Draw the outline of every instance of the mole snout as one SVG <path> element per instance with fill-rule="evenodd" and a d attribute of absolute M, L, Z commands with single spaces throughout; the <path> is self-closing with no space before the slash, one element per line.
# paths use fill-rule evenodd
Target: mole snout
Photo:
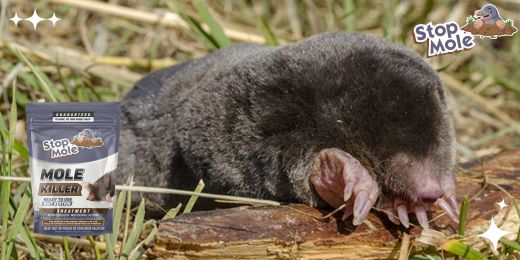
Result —
<path fill-rule="evenodd" d="M 440 186 L 434 187 L 434 185 L 432 185 L 433 187 L 427 189 L 419 192 L 418 196 L 421 201 L 426 204 L 431 204 L 435 202 L 435 201 L 443 196 L 444 196 L 444 192 L 441 188 Z"/>
<path fill-rule="evenodd" d="M 417 201 L 422 203 L 429 204 L 434 203 L 437 199 L 441 198 L 445 193 L 441 186 L 440 182 L 438 178 L 434 173 L 434 171 L 431 166 L 429 167 L 424 167 L 423 171 L 419 171 L 417 172 L 411 173 L 413 177 L 414 181 L 414 188 L 417 195 Z"/>

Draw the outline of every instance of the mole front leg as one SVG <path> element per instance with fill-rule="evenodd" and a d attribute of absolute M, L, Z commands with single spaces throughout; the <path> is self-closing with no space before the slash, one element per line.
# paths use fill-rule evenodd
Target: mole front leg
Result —
<path fill-rule="evenodd" d="M 329 148 L 321 151 L 316 158 L 310 174 L 310 181 L 319 196 L 330 205 L 337 208 L 347 202 L 347 206 L 342 219 L 345 219 L 353 213 L 354 217 L 353 222 L 354 225 L 360 225 L 367 217 L 370 210 L 373 206 L 377 199 L 379 194 L 379 187 L 377 183 L 364 167 L 360 164 L 358 160 L 348 153 L 336 148 Z"/>

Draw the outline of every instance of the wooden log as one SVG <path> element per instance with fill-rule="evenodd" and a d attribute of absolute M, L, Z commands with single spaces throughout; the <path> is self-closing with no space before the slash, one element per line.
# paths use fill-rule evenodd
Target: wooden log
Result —
<path fill-rule="evenodd" d="M 281 206 L 251 206 L 195 212 L 179 216 L 170 220 L 161 222 L 155 244 L 147 253 L 150 257 L 161 258 L 212 258 L 227 259 L 231 258 L 246 259 L 268 258 L 371 259 L 398 258 L 403 232 L 410 234 L 413 240 L 421 234 L 422 229 L 416 225 L 408 229 L 390 223 L 382 213 L 372 212 L 365 223 L 357 227 L 352 225 L 350 218 L 345 222 L 339 220 L 339 216 L 328 221 L 319 220 L 330 211 L 321 211 L 305 205 L 285 205 Z M 507 204 L 512 205 L 508 197 L 492 183 L 499 185 L 518 199 L 520 192 L 520 150 L 501 153 L 497 156 L 466 164 L 457 174 L 459 202 L 466 196 L 471 197 L 481 191 L 470 203 L 469 218 L 466 235 L 473 238 L 473 242 L 465 240 L 475 246 L 482 247 L 487 245 L 476 235 L 487 229 L 491 217 L 500 213 L 502 217 L 507 209 L 500 211 L 496 204 L 504 197 Z M 448 235 L 456 233 L 457 225 L 450 221 L 445 215 L 430 223 L 430 228 L 444 233 Z M 503 229 L 516 233 L 520 221 L 513 208 Z M 439 210 L 428 213 L 430 219 L 440 214 Z M 485 178 L 489 184 L 482 190 Z M 501 217 L 495 217 L 496 222 L 500 223 Z"/>

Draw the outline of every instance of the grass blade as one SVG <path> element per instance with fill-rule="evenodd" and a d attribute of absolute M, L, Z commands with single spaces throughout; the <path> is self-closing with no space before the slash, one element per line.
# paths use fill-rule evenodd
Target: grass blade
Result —
<path fill-rule="evenodd" d="M 230 40 L 224 32 L 222 28 L 214 18 L 201 0 L 193 0 L 192 3 L 197 11 L 197 12 L 202 18 L 208 26 L 210 30 L 211 34 L 217 43 L 220 49 L 231 45 Z"/>
<path fill-rule="evenodd" d="M 458 240 L 450 240 L 444 244 L 441 248 L 442 249 L 455 255 L 464 257 L 465 259 L 470 260 L 480 260 L 487 259 L 485 256 L 471 247 L 463 243 Z"/>
<path fill-rule="evenodd" d="M 183 213 L 187 213 L 191 212 L 192 209 L 199 196 L 195 195 L 192 195 L 187 203 L 187 204 L 183 212 Z M 201 179 L 195 189 L 195 193 L 196 192 L 200 193 L 203 189 L 205 185 L 203 181 Z"/>
<path fill-rule="evenodd" d="M 32 64 L 25 56 L 21 51 L 15 48 L 8 45 L 11 50 L 22 62 L 28 66 L 36 77 L 51 101 L 54 102 L 64 102 L 69 100 L 64 95 L 55 89 L 51 82 L 45 74 L 37 67 Z"/>
<path fill-rule="evenodd" d="M 100 260 L 101 258 L 98 246 L 97 246 L 96 242 L 93 237 L 94 236 L 87 236 L 87 238 L 90 243 L 92 248 L 93 248 L 95 257 L 96 260 Z"/>
<path fill-rule="evenodd" d="M 40 260 L 41 258 L 41 254 L 39 249 L 35 241 L 29 228 L 24 223 L 22 227 L 21 234 L 22 239 L 24 242 L 27 248 L 28 249 L 32 259 Z"/>
<path fill-rule="evenodd" d="M 517 203 L 516 198 L 513 197 L 512 200 L 512 202 L 516 210 L 518 217 L 520 217 L 520 208 Z M 520 243 L 520 226 L 519 228 L 516 241 L 518 243 Z"/>
<path fill-rule="evenodd" d="M 153 228 L 145 239 L 138 244 L 132 251 L 130 254 L 129 258 L 132 260 L 136 260 L 140 259 L 140 258 L 145 251 L 145 249 L 143 245 L 151 243 L 155 238 L 156 233 L 157 235 L 158 230 L 157 225 L 156 225 L 154 220 L 151 220 Z M 151 222 L 150 221 L 146 221 L 149 222 Z"/>
<path fill-rule="evenodd" d="M 467 196 L 465 196 L 461 206 L 459 223 L 458 232 L 458 233 L 460 237 L 464 237 L 465 232 L 465 228 L 467 221 L 467 217 L 469 204 Z"/>
<path fill-rule="evenodd" d="M 520 251 L 520 244 L 514 241 L 508 239 L 504 237 L 502 237 L 499 241 L 506 245 L 509 250 L 509 248 L 515 250 Z"/>
<path fill-rule="evenodd" d="M 105 259 L 115 260 L 115 246 L 112 241 L 112 237 L 111 234 L 105 234 L 104 237 L 106 245 L 105 255 Z"/>
<path fill-rule="evenodd" d="M 122 191 L 118 194 L 117 199 L 117 201 L 115 206 L 113 218 L 113 232 L 111 235 L 112 245 L 116 246 L 118 236 L 119 234 L 119 229 L 122 216 L 122 214 L 126 197 L 126 191 Z"/>
<path fill-rule="evenodd" d="M 7 247 L 6 256 L 8 256 L 12 254 L 12 250 L 14 249 L 15 242 L 15 238 L 18 233 L 20 228 L 21 228 L 26 216 L 27 216 L 27 212 L 29 208 L 31 200 L 31 197 L 25 193 L 20 202 L 17 209 L 12 222 L 11 227 L 8 234 L 6 244 L 7 242 Z"/>
<path fill-rule="evenodd" d="M 142 231 L 144 224 L 145 205 L 145 201 L 143 200 L 142 200 L 139 206 L 136 214 L 134 220 L 134 224 L 131 232 L 125 244 L 123 245 L 121 253 L 121 259 L 127 259 L 129 255 L 131 250 L 135 247 L 138 240 Z"/>
<path fill-rule="evenodd" d="M 355 4 L 353 0 L 345 0 L 344 3 L 344 13 L 347 14 L 345 21 L 346 30 L 351 32 L 355 31 L 356 18 L 355 15 Z"/>
<path fill-rule="evenodd" d="M 259 24 L 260 28 L 262 31 L 263 32 L 266 43 L 266 44 L 275 46 L 278 45 L 279 45 L 279 43 L 276 37 L 271 29 L 269 25 L 263 17 L 260 17 L 260 21 Z"/>
<path fill-rule="evenodd" d="M 27 149 L 19 140 L 15 139 L 14 138 L 13 149 L 26 161 L 28 161 L 28 151 Z"/>
<path fill-rule="evenodd" d="M 176 207 L 169 210 L 162 219 L 163 220 L 165 220 L 173 218 L 177 215 L 180 210 L 182 206 L 182 203 L 179 203 Z"/>
<path fill-rule="evenodd" d="M 194 31 L 201 35 L 209 47 L 217 49 L 221 48 L 220 47 L 217 41 L 209 34 L 203 29 L 199 22 L 189 15 L 181 13 L 178 14 L 190 25 L 190 26 Z"/>
<path fill-rule="evenodd" d="M 9 212 L 10 206 L 9 202 L 10 194 L 10 181 L 1 181 L 1 195 L 2 221 L 2 259 L 6 259 L 10 256 L 10 251 L 7 242 L 9 230 L 8 228 L 9 224 Z M 11 111 L 9 121 L 9 133 L 7 145 L 7 167 L 4 173 L 7 176 L 11 176 L 12 172 L 12 153 L 16 128 L 17 116 L 16 93 L 16 83 L 14 80 L 12 90 Z M 4 143 L 5 145 L 5 139 L 3 139 Z"/>
<path fill-rule="evenodd" d="M 65 258 L 66 260 L 70 260 L 70 252 L 68 242 L 68 238 L 69 237 L 65 236 L 63 238 L 63 245 Z"/>

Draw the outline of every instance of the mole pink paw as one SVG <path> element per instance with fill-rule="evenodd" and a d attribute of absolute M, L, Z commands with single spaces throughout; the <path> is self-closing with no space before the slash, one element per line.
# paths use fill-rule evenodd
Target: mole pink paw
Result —
<path fill-rule="evenodd" d="M 505 26 L 506 25 L 504 21 L 502 20 L 497 20 L 496 23 L 497 27 L 501 29 L 503 29 Z"/>
<path fill-rule="evenodd" d="M 360 225 L 367 217 L 370 210 L 377 200 L 379 193 L 379 188 L 377 183 L 364 167 L 360 163 L 360 162 L 351 155 L 339 149 L 332 148 L 322 150 L 316 158 L 310 174 L 310 181 L 318 195 L 326 202 L 332 206 L 337 208 L 346 203 L 347 203 L 342 220 L 354 214 L 353 225 Z"/>
<path fill-rule="evenodd" d="M 474 22 L 474 26 L 476 29 L 480 29 L 483 25 L 484 24 L 483 21 L 479 20 L 477 20 Z"/>

